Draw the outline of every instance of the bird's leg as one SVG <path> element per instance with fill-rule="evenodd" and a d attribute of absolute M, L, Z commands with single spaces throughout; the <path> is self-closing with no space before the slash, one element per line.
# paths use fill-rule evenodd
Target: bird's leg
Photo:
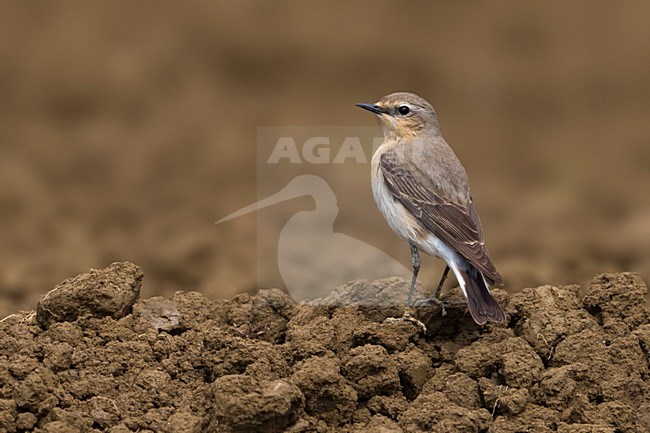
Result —
<path fill-rule="evenodd" d="M 426 326 L 422 322 L 410 315 L 410 308 L 412 305 L 412 299 L 415 288 L 420 267 L 420 256 L 417 247 L 412 244 L 410 244 L 413 273 L 405 310 L 403 316 L 400 318 L 387 318 L 386 322 L 407 321 L 413 323 L 422 333 L 426 333 Z"/>
<path fill-rule="evenodd" d="M 447 278 L 450 269 L 448 265 L 446 265 L 445 269 L 432 299 L 431 300 L 441 306 L 442 311 L 442 315 L 445 316 L 446 314 L 446 307 L 444 302 L 439 298 L 441 290 Z"/>
<path fill-rule="evenodd" d="M 450 269 L 448 265 L 447 265 L 440 280 L 436 290 L 433 297 L 426 299 L 420 301 L 415 304 L 418 305 L 430 305 L 431 303 L 435 303 L 441 307 L 441 312 L 444 317 L 447 313 L 445 303 L 441 300 L 439 298 L 441 290 L 447 278 Z"/>
<path fill-rule="evenodd" d="M 408 313 L 408 309 L 412 306 L 412 298 L 413 294 L 417 281 L 417 277 L 419 273 L 420 267 L 420 256 L 417 247 L 410 243 L 411 257 L 412 261 L 413 273 L 410 287 L 407 300 L 406 307 L 407 308 L 406 312 Z"/>
<path fill-rule="evenodd" d="M 448 274 L 450 270 L 449 266 L 447 265 L 440 280 L 434 295 L 434 298 L 439 299 L 439 297 L 440 293 L 445 281 L 446 281 Z"/>

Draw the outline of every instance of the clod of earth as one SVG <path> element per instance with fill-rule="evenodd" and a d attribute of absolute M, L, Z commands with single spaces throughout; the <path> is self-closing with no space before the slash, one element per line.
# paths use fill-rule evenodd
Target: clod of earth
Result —
<path fill-rule="evenodd" d="M 584 291 L 577 286 L 528 288 L 512 296 L 498 289 L 494 293 L 510 318 L 507 325 L 476 326 L 468 314 L 461 294 L 454 288 L 443 297 L 449 306 L 447 316 L 441 317 L 438 307 L 419 307 L 415 316 L 428 326 L 424 336 L 410 323 L 384 323 L 385 318 L 400 314 L 409 283 L 397 278 L 374 281 L 355 281 L 310 304 L 297 305 L 278 289 L 262 290 L 254 296 L 243 294 L 230 300 L 211 301 L 196 293 L 179 292 L 172 298 L 138 299 L 143 272 L 131 263 L 116 263 L 105 269 L 68 279 L 42 298 L 34 315 L 13 315 L 0 322 L 0 431 L 5 432 L 269 432 L 480 432 L 503 433 L 528 432 L 650 432 L 650 314 L 646 303 L 647 287 L 634 273 L 598 274 Z"/>

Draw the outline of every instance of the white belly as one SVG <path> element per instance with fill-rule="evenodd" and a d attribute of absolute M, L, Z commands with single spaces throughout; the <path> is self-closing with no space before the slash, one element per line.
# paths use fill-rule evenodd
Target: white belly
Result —
<path fill-rule="evenodd" d="M 388 189 L 378 168 L 373 167 L 372 184 L 373 196 L 381 213 L 386 220 L 393 231 L 402 239 L 407 242 L 416 244 L 418 243 L 417 222 L 407 209 L 401 203 L 395 199 Z"/>

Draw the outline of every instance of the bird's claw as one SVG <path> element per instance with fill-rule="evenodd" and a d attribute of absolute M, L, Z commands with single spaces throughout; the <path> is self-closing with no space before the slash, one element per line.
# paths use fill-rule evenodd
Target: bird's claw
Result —
<path fill-rule="evenodd" d="M 426 333 L 427 328 L 423 323 L 414 317 L 406 310 L 402 317 L 392 317 L 386 318 L 384 322 L 386 323 L 409 322 L 413 324 L 422 334 Z"/>

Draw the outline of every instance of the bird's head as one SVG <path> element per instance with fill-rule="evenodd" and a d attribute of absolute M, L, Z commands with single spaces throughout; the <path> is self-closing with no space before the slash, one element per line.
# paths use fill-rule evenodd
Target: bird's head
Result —
<path fill-rule="evenodd" d="M 390 138 L 415 137 L 424 132 L 428 132 L 432 129 L 437 130 L 439 127 L 435 111 L 431 105 L 426 100 L 419 96 L 412 93 L 404 92 L 399 92 L 387 95 L 374 104 L 358 103 L 357 106 L 372 112 L 376 114 L 382 127 L 385 137 Z"/>

